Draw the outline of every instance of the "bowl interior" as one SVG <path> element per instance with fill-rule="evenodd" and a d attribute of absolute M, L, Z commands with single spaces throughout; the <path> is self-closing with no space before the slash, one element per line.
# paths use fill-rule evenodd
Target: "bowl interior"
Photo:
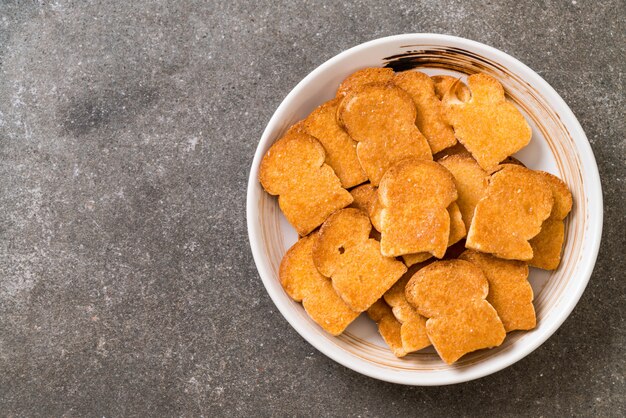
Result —
<path fill-rule="evenodd" d="M 587 283 L 597 252 L 602 213 L 601 192 L 598 205 L 588 200 L 595 186 L 599 192 L 597 168 L 585 136 L 570 110 L 550 87 L 534 72 L 504 53 L 471 41 L 437 35 L 405 35 L 376 41 L 353 48 L 328 61 L 304 79 L 285 99 L 266 128 L 253 163 L 248 193 L 248 219 L 251 243 L 259 271 L 269 293 L 281 312 L 301 335 L 322 352 L 350 368 L 374 377 L 399 383 L 428 385 L 453 383 L 473 379 L 496 371 L 522 358 L 548 338 L 569 314 Z M 525 115 L 533 130 L 532 142 L 515 156 L 530 168 L 548 171 L 566 181 L 573 195 L 575 207 L 565 221 L 565 241 L 561 266 L 555 271 L 531 270 L 529 279 L 534 291 L 538 327 L 530 332 L 511 332 L 500 347 L 468 354 L 452 366 L 443 363 L 431 347 L 398 360 L 379 337 L 375 324 L 363 314 L 338 338 L 326 333 L 309 318 L 299 303 L 293 302 L 282 289 L 278 279 L 278 270 L 283 254 L 297 240 L 297 234 L 281 214 L 276 199 L 264 192 L 257 180 L 259 160 L 267 150 L 292 124 L 305 117 L 317 106 L 334 97 L 337 85 L 349 74 L 363 67 L 386 65 L 398 70 L 418 69 L 430 75 L 447 74 L 464 79 L 471 73 L 482 72 L 495 76 L 503 85 L 508 97 Z M 599 217 L 600 224 L 589 221 Z"/>

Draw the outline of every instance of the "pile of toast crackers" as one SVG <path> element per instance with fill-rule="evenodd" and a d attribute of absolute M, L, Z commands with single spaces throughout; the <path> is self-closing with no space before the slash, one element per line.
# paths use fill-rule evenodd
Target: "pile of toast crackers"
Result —
<path fill-rule="evenodd" d="M 261 162 L 259 179 L 266 192 L 278 196 L 279 207 L 301 238 L 284 254 L 279 273 L 284 290 L 296 301 L 301 301 L 308 315 L 327 332 L 337 336 L 364 311 L 377 323 L 380 334 L 398 358 L 432 345 L 445 363 L 452 364 L 468 352 L 500 345 L 508 332 L 536 327 L 532 288 L 528 282 L 529 266 L 552 270 L 559 266 L 564 237 L 564 219 L 572 209 L 572 195 L 564 182 L 552 174 L 529 169 L 511 156 L 531 142 L 532 130 L 520 111 L 506 99 L 503 87 L 495 78 L 481 73 L 469 76 L 466 84 L 451 76 L 430 76 L 415 70 L 396 73 L 388 68 L 365 68 L 347 77 L 338 88 L 335 98 L 319 106 L 272 145 Z"/>

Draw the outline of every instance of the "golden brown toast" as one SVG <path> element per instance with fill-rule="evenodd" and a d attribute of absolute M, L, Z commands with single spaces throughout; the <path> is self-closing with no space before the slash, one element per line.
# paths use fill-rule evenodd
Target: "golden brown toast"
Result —
<path fill-rule="evenodd" d="M 325 151 L 321 144 L 314 138 L 309 135 L 295 131 L 291 131 L 273 144 L 262 159 L 259 172 L 259 179 L 263 187 L 269 194 L 278 195 L 279 206 L 287 219 L 302 237 L 306 235 L 324 222 L 327 217 L 336 210 L 346 207 L 353 201 L 352 197 L 348 191 L 342 188 L 339 180 L 330 166 L 324 163 Z"/>
<path fill-rule="evenodd" d="M 482 168 L 489 171 L 506 158 L 526 146 L 531 138 L 531 129 L 525 118 L 516 107 L 505 99 L 503 87 L 496 79 L 485 74 L 474 74 L 468 78 L 468 85 L 471 92 L 471 98 L 467 101 L 462 101 L 450 92 L 442 99 L 446 109 L 446 118 L 453 127 L 457 138 L 473 156 Z"/>
<path fill-rule="evenodd" d="M 448 241 L 448 248 L 458 242 L 466 236 L 466 230 L 459 207 L 455 201 L 447 207 L 450 219 L 450 229 Z M 419 253 L 409 254 L 402 256 L 404 262 L 409 267 L 413 265 L 427 260 L 431 258 L 433 254 L 426 252 Z"/>
<path fill-rule="evenodd" d="M 406 158 L 412 158 L 432 160 L 431 150 L 426 139 L 415 126 L 416 111 L 415 106 L 410 96 L 405 92 L 392 84 L 368 84 L 356 90 L 351 91 L 340 104 L 337 115 L 340 123 L 354 140 L 358 142 L 357 149 L 358 158 L 372 185 L 377 186 L 385 172 L 394 164 Z"/>
<path fill-rule="evenodd" d="M 492 175 L 484 196 L 477 204 L 467 237 L 466 247 L 475 250 L 493 254 L 499 258 L 519 260 L 529 260 L 533 258 L 533 249 L 528 241 L 539 233 L 543 222 L 550 215 L 554 200 L 550 186 L 542 177 L 532 170 L 516 165 L 506 164 L 498 171 Z"/>
<path fill-rule="evenodd" d="M 408 159 L 395 165 L 387 171 L 380 184 L 378 191 L 378 200 L 382 208 L 380 216 L 381 228 L 381 251 L 388 256 L 397 256 L 415 253 L 428 252 L 438 258 L 442 258 L 447 248 L 450 232 L 450 218 L 447 207 L 458 198 L 452 175 L 443 166 L 431 161 Z"/>
<path fill-rule="evenodd" d="M 529 270 L 527 263 L 521 261 L 500 259 L 491 255 L 481 253 L 471 250 L 467 250 L 458 258 L 471 262 L 480 268 L 489 282 L 489 292 L 487 300 L 496 310 L 507 332 L 515 330 L 528 330 L 536 327 L 536 318 L 533 303 L 533 292 L 528 279 Z"/>
<path fill-rule="evenodd" d="M 426 318 L 420 315 L 408 302 L 405 295 L 405 291 L 406 285 L 411 277 L 422 267 L 416 264 L 406 272 L 400 280 L 385 293 L 384 299 L 391 308 L 394 316 L 401 323 L 400 332 L 400 338 L 404 352 L 408 353 L 420 350 L 431 345 L 427 335 L 426 326 Z"/>
<path fill-rule="evenodd" d="M 488 282 L 481 270 L 473 264 L 463 260 L 436 261 L 420 270 L 408 281 L 405 292 L 408 302 L 417 309 L 418 313 L 428 318 L 426 323 L 427 335 L 440 356 L 446 363 L 451 364 L 467 353 L 480 349 L 499 346 L 505 338 L 505 329 L 495 309 L 486 300 L 489 288 Z"/>
<path fill-rule="evenodd" d="M 326 152 L 325 161 L 335 172 L 341 181 L 342 187 L 349 188 L 367 181 L 367 177 L 361 166 L 356 153 L 356 146 L 357 144 L 337 122 L 336 115 L 339 104 L 342 99 L 333 99 L 316 108 L 303 122 L 303 128 L 305 132 L 314 137 L 321 143 Z"/>
<path fill-rule="evenodd" d="M 313 260 L 319 272 L 325 276 L 331 278 L 335 290 L 351 309 L 360 312 L 364 311 L 380 298 L 406 271 L 404 264 L 391 257 L 384 257 L 380 251 L 380 242 L 370 238 L 371 224 L 368 215 L 358 209 L 348 208 L 336 212 L 327 219 L 320 229 L 320 236 L 313 249 Z"/>
<path fill-rule="evenodd" d="M 400 358 L 406 356 L 407 353 L 403 347 L 401 335 L 401 324 L 394 316 L 390 307 L 386 304 L 384 300 L 380 299 L 371 306 L 367 311 L 368 316 L 377 324 L 379 332 L 383 339 L 387 344 L 395 356 Z"/>
<path fill-rule="evenodd" d="M 427 75 L 418 71 L 404 71 L 396 75 L 394 79 L 394 83 L 409 94 L 413 100 L 417 110 L 416 125 L 420 131 L 426 138 L 433 154 L 455 145 L 457 141 L 452 128 L 445 118 L 445 109 L 441 101 L 437 96 L 435 90 L 435 82 Z"/>
<path fill-rule="evenodd" d="M 549 218 L 544 221 L 541 227 L 541 231 L 534 237 L 529 242 L 533 250 L 533 258 L 529 261 L 529 265 L 548 270 L 553 270 L 558 268 L 561 258 L 561 252 L 564 240 L 565 228 L 563 220 L 570 212 L 572 208 L 573 200 L 572 195 L 567 186 L 562 180 L 551 174 L 540 171 L 535 172 L 544 178 L 550 186 L 554 199 L 554 204 Z"/>
<path fill-rule="evenodd" d="M 318 238 L 318 233 L 316 232 L 302 238 L 289 249 L 282 260 L 279 271 L 280 282 L 287 293 L 291 298 L 302 303 L 305 310 L 312 319 L 328 332 L 334 335 L 339 335 L 360 314 L 349 308 L 335 292 L 329 279 L 319 273 L 313 262 L 312 255 L 313 246 Z"/>
<path fill-rule="evenodd" d="M 339 86 L 336 96 L 340 98 L 344 97 L 350 92 L 368 84 L 375 83 L 386 83 L 391 82 L 394 76 L 394 71 L 389 68 L 370 67 L 359 70 L 347 77 Z"/>
<path fill-rule="evenodd" d="M 484 197 L 488 182 L 489 177 L 487 172 L 481 168 L 471 155 L 467 154 L 460 154 L 456 155 L 450 155 L 437 161 L 452 173 L 457 191 L 458 195 L 457 203 L 460 209 L 465 226 L 469 229 L 470 227 L 476 206 L 480 200 Z"/>

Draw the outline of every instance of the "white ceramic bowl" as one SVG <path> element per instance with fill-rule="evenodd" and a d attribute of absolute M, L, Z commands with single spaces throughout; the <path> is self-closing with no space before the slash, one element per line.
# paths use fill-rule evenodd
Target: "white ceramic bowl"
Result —
<path fill-rule="evenodd" d="M 588 141 L 574 114 L 552 87 L 530 68 L 499 50 L 476 42 L 456 37 L 434 34 L 406 34 L 373 40 L 343 52 L 319 66 L 299 83 L 282 102 L 267 125 L 256 151 L 250 173 L 247 196 L 247 221 L 251 248 L 261 278 L 271 298 L 282 314 L 301 336 L 328 357 L 358 372 L 385 381 L 413 385 L 443 385 L 472 380 L 498 371 L 514 363 L 530 353 L 550 337 L 570 314 L 584 290 L 592 272 L 600 244 L 603 211 L 601 187 L 596 163 Z M 271 144 L 281 136 L 289 126 L 308 115 L 315 107 L 332 98 L 339 83 L 349 74 L 363 67 L 382 66 L 390 62 L 398 68 L 415 67 L 430 74 L 450 74 L 461 76 L 479 71 L 494 75 L 504 86 L 508 96 L 526 116 L 533 129 L 533 137 L 529 146 L 516 155 L 527 166 L 556 174 L 568 184 L 574 196 L 574 209 L 566 220 L 566 237 L 561 267 L 553 272 L 532 269 L 529 279 L 534 290 L 538 325 L 532 332 L 511 332 L 500 347 L 468 354 L 451 367 L 442 362 L 431 348 L 400 359 L 395 358 L 378 335 L 375 325 L 362 314 L 339 338 L 326 333 L 307 316 L 300 304 L 291 300 L 281 287 L 277 271 L 282 257 L 298 236 L 280 213 L 276 198 L 265 193 L 257 180 L 260 161 Z"/>

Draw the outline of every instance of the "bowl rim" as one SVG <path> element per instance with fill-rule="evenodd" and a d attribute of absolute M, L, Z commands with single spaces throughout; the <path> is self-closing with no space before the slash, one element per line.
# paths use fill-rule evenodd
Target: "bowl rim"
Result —
<path fill-rule="evenodd" d="M 247 227 L 252 254 L 260 277 L 274 304 L 289 323 L 305 340 L 326 356 L 348 368 L 373 378 L 389 382 L 408 385 L 435 386 L 460 383 L 480 378 L 499 371 L 521 360 L 545 342 L 563 323 L 569 316 L 581 297 L 593 272 L 600 245 L 603 222 L 603 199 L 600 178 L 595 158 L 590 144 L 580 124 L 571 109 L 554 89 L 532 69 L 515 58 L 496 48 L 461 37 L 431 33 L 409 33 L 378 38 L 352 47 L 332 57 L 313 70 L 296 85 L 283 100 L 270 119 L 257 146 L 250 171 L 247 190 L 246 209 Z M 586 173 L 584 192 L 591 216 L 586 219 L 588 225 L 585 240 L 589 240 L 587 257 L 577 263 L 584 263 L 573 288 L 549 326 L 539 330 L 534 339 L 518 351 L 499 357 L 493 357 L 490 364 L 479 363 L 462 374 L 443 373 L 435 375 L 418 372 L 401 374 L 386 372 L 383 367 L 377 367 L 326 345 L 306 326 L 302 326 L 288 311 L 288 300 L 270 285 L 270 280 L 275 280 L 262 250 L 260 224 L 256 223 L 258 212 L 255 188 L 258 184 L 258 170 L 263 154 L 262 150 L 267 143 L 274 140 L 270 134 L 280 122 L 289 104 L 314 77 L 347 56 L 382 44 L 400 42 L 407 45 L 429 42 L 443 42 L 493 56 L 497 62 L 519 74 L 536 86 L 549 101 L 555 103 L 558 113 L 569 130 Z"/>

